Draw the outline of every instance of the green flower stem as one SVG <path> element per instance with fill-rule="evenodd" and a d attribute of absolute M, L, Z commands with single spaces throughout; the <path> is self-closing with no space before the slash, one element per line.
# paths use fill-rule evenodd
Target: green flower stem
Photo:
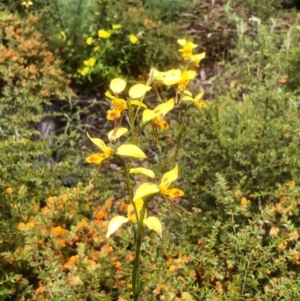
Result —
<path fill-rule="evenodd" d="M 130 104 L 131 103 L 128 103 L 128 107 L 130 122 L 131 139 L 131 143 L 136 145 L 137 141 L 136 129 L 134 113 L 132 108 Z"/>
<path fill-rule="evenodd" d="M 130 173 L 131 161 L 130 159 L 125 159 L 125 160 L 122 158 L 124 164 L 124 168 L 125 180 L 126 185 L 130 199 L 133 200 L 134 192 L 133 194 L 133 189 L 130 177 Z"/>
<path fill-rule="evenodd" d="M 141 286 L 140 275 L 140 254 L 143 236 L 144 234 L 144 230 L 143 221 L 145 217 L 147 205 L 147 202 L 144 202 L 142 209 L 141 209 L 139 218 L 137 220 L 137 224 L 134 225 L 135 243 L 135 255 L 134 264 L 132 272 L 132 281 L 133 295 L 134 301 L 138 301 L 139 299 L 140 290 Z M 136 207 L 134 201 L 133 204 L 136 212 Z"/>
<path fill-rule="evenodd" d="M 176 162 L 180 146 L 184 129 L 185 123 L 185 118 L 187 114 L 188 108 L 185 109 L 181 111 L 180 126 L 179 134 L 178 136 L 176 148 L 174 157 L 174 161 Z"/>
<path fill-rule="evenodd" d="M 139 214 L 138 214 L 136 205 L 133 201 L 133 195 L 134 197 L 132 185 L 130 177 L 130 165 L 131 165 L 129 160 L 123 160 L 124 164 L 125 181 L 130 198 L 132 200 L 132 204 L 135 212 L 135 216 L 140 218 L 137 218 L 137 223 L 133 226 L 135 241 L 135 255 L 134 264 L 132 272 L 132 284 L 134 301 L 138 301 L 140 292 L 140 253 L 143 235 L 143 221 L 145 217 L 147 203 L 144 203 L 143 207 Z"/>

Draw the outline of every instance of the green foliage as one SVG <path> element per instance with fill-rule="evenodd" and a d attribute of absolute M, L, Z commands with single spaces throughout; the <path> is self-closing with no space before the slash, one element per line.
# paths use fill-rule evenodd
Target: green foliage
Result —
<path fill-rule="evenodd" d="M 274 36 L 274 41 L 270 37 L 270 27 L 261 26 L 256 39 L 249 45 L 241 42 L 241 47 L 236 49 L 236 58 L 230 65 L 225 65 L 225 73 L 212 90 L 206 89 L 215 99 L 208 104 L 208 109 L 201 115 L 195 116 L 189 123 L 197 125 L 188 129 L 185 139 L 187 147 L 184 154 L 188 166 L 197 164 L 198 168 L 191 171 L 186 168 L 186 176 L 195 180 L 200 190 L 206 195 L 214 184 L 214 175 L 219 171 L 227 179 L 230 189 L 240 189 L 247 195 L 253 195 L 257 192 L 262 192 L 262 200 L 269 200 L 269 195 L 277 183 L 284 183 L 291 180 L 296 180 L 300 165 L 297 154 L 300 125 L 299 127 L 298 95 L 285 84 L 288 67 L 286 57 L 290 57 L 291 48 L 287 49 L 284 45 L 289 36 L 282 35 L 282 40 L 278 42 L 278 36 Z M 243 58 L 247 52 L 247 60 Z M 220 94 L 225 88 L 227 92 Z"/>
<path fill-rule="evenodd" d="M 245 15 L 249 17 L 251 16 L 251 15 L 256 17 L 263 18 L 266 20 L 271 17 L 277 17 L 278 14 L 280 14 L 280 10 L 284 1 L 280 0 L 265 0 L 259 1 L 251 0 L 246 3 L 244 1 L 238 0 L 227 1 L 235 7 L 241 6 L 241 10 L 244 10 Z"/>
<path fill-rule="evenodd" d="M 211 191 L 216 200 L 220 214 L 215 216 L 215 220 L 207 233 L 203 232 L 203 225 L 206 221 L 207 216 L 205 211 L 193 217 L 186 216 L 184 220 L 186 227 L 184 233 L 198 233 L 194 240 L 198 239 L 198 246 L 194 246 L 194 255 L 190 255 L 198 265 L 195 274 L 198 287 L 197 299 L 218 300 L 273 300 L 279 296 L 285 300 L 299 298 L 297 287 L 299 283 L 299 227 L 290 222 L 291 216 L 298 216 L 298 202 L 299 188 L 293 181 L 277 188 L 273 196 L 276 201 L 270 205 L 262 206 L 259 213 L 252 213 L 256 202 L 251 202 L 245 198 L 240 190 L 234 191 L 229 190 L 226 181 L 222 176 L 218 175 L 215 185 Z M 180 242 L 183 238 L 182 232 L 178 232 Z"/>
<path fill-rule="evenodd" d="M 64 69 L 72 75 L 74 83 L 87 83 L 87 78 L 91 83 L 86 89 L 103 87 L 112 77 L 120 76 L 131 77 L 145 76 L 155 61 L 157 68 L 166 68 L 175 63 L 178 58 L 177 52 L 173 46 L 178 36 L 184 36 L 190 21 L 192 9 L 194 5 L 192 2 L 172 1 L 161 1 L 153 0 L 145 2 L 138 0 L 129 2 L 125 1 L 103 1 L 91 0 L 87 2 L 81 0 L 71 1 L 53 0 L 49 5 L 41 1 L 37 4 L 41 9 L 42 22 L 40 24 L 46 36 L 50 39 L 49 43 L 52 50 L 56 52 L 63 62 Z M 109 37 L 99 37 L 99 30 L 104 30 L 109 33 Z M 128 38 L 133 35 L 138 39 L 135 44 Z M 181 11 L 185 13 L 179 15 Z"/>

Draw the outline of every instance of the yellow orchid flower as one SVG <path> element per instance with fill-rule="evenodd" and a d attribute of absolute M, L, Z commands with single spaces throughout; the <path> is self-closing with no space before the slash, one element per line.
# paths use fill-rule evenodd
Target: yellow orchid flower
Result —
<path fill-rule="evenodd" d="M 128 156 L 136 158 L 146 158 L 145 154 L 140 148 L 135 145 L 131 144 L 126 144 L 122 145 L 115 150 L 107 146 L 106 145 L 101 139 L 97 138 L 93 138 L 87 133 L 88 138 L 98 147 L 101 149 L 102 153 L 97 153 L 90 156 L 86 158 L 86 162 L 95 164 L 99 165 L 105 160 L 109 158 L 115 154 L 117 155 L 124 156 Z"/>
<path fill-rule="evenodd" d="M 113 106 L 114 104 L 115 109 L 117 109 L 121 111 L 127 109 L 127 102 L 123 99 L 113 96 L 108 90 L 105 94 L 105 96 L 109 98 L 110 99 L 111 99 Z"/>
<path fill-rule="evenodd" d="M 188 71 L 184 71 L 181 75 L 181 78 L 179 82 L 178 83 L 178 88 L 181 92 L 185 90 L 188 85 L 190 80 L 195 78 L 196 76 L 196 72 L 193 70 L 186 70 Z"/>
<path fill-rule="evenodd" d="M 193 49 L 197 48 L 199 46 L 189 41 L 188 41 L 184 39 L 180 39 L 176 41 L 184 48 L 179 49 L 179 52 L 181 52 L 184 59 L 184 60 L 188 60 L 192 57 L 192 53 Z"/>
<path fill-rule="evenodd" d="M 207 106 L 207 104 L 201 100 L 204 94 L 203 90 L 201 93 L 200 93 L 194 98 L 192 97 L 192 93 L 189 91 L 185 90 L 184 93 L 185 94 L 182 99 L 182 101 L 188 102 L 192 102 L 197 108 L 206 108 Z"/>
<path fill-rule="evenodd" d="M 160 72 L 154 69 L 153 71 L 152 69 L 152 75 L 156 80 L 161 81 L 167 86 L 172 86 L 170 85 L 178 84 L 178 88 L 180 91 L 184 91 L 188 84 L 190 80 L 195 78 L 197 73 L 193 70 L 187 70 L 183 72 L 179 69 L 174 69 L 164 72 Z"/>
<path fill-rule="evenodd" d="M 145 123 L 151 120 L 155 126 L 156 126 L 163 129 L 168 129 L 169 127 L 168 123 L 164 120 L 163 119 L 166 114 L 171 110 L 174 108 L 174 100 L 172 97 L 170 100 L 164 103 L 157 106 L 152 110 L 148 109 L 144 110 L 142 120 Z"/>
<path fill-rule="evenodd" d="M 113 110 L 108 110 L 106 118 L 108 119 L 106 120 L 115 120 L 121 118 L 122 112 L 121 110 L 117 109 L 111 109 Z"/>
<path fill-rule="evenodd" d="M 123 99 L 118 97 L 119 92 L 120 93 L 125 89 L 126 85 L 126 81 L 123 81 L 125 80 L 118 78 L 116 78 L 111 81 L 110 86 L 111 91 L 117 96 L 112 95 L 108 90 L 104 95 L 110 99 L 111 99 L 112 103 L 114 107 L 113 109 L 108 111 L 107 116 L 107 120 L 115 120 L 121 117 L 124 110 L 128 108 L 128 104 L 142 107 L 147 108 L 147 106 L 140 101 L 136 100 L 130 100 L 126 101 Z M 142 84 L 137 84 L 132 87 L 129 91 L 129 96 L 132 98 L 139 98 L 143 96 L 147 91 L 151 89 L 152 88 Z"/>
<path fill-rule="evenodd" d="M 179 197 L 185 194 L 184 193 L 184 192 L 176 188 L 169 189 L 170 184 L 178 178 L 178 167 L 176 163 L 176 167 L 172 170 L 164 174 L 162 178 L 161 183 L 158 185 L 151 183 L 144 183 L 139 186 L 136 191 L 133 200 L 146 197 L 153 194 L 160 192 L 161 194 L 171 198 L 171 199 Z"/>
<path fill-rule="evenodd" d="M 197 67 L 198 69 L 201 60 L 205 58 L 206 56 L 205 52 L 202 53 L 193 55 L 190 58 L 191 62 L 194 63 L 195 67 Z"/>
<path fill-rule="evenodd" d="M 27 8 L 32 5 L 33 5 L 33 2 L 31 1 L 23 1 L 21 4 L 25 7 Z"/>
<path fill-rule="evenodd" d="M 160 185 L 158 186 L 160 190 L 161 194 L 168 196 L 171 198 L 175 198 L 184 195 L 184 192 L 176 188 L 169 189 L 169 185 L 173 182 L 178 178 L 178 168 L 177 163 L 174 169 L 170 171 L 165 173 L 162 178 Z"/>
<path fill-rule="evenodd" d="M 137 211 L 138 217 L 136 217 L 135 211 L 133 205 L 129 203 L 127 210 L 127 217 L 121 216 L 116 216 L 109 222 L 108 229 L 106 236 L 108 238 L 124 224 L 128 222 L 137 223 L 137 219 L 141 218 L 140 217 L 140 213 L 143 207 L 144 203 L 143 199 L 138 199 L 134 201 Z M 147 218 L 147 213 L 146 211 L 143 222 L 149 229 L 155 231 L 161 238 L 162 236 L 162 226 L 158 218 L 152 216 Z"/>
<path fill-rule="evenodd" d="M 126 108 L 127 110 L 127 102 L 123 99 L 113 96 L 108 90 L 104 95 L 110 99 L 111 99 L 112 103 L 114 107 L 113 109 L 108 111 L 107 114 L 107 120 L 115 120 L 121 117 L 122 113 Z"/>

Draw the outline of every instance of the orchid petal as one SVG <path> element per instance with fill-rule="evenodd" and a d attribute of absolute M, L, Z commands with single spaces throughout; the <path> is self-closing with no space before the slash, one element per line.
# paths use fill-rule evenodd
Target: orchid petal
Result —
<path fill-rule="evenodd" d="M 179 45 L 183 46 L 187 43 L 186 39 L 178 39 L 177 41 Z"/>
<path fill-rule="evenodd" d="M 190 95 L 185 95 L 184 97 L 183 95 L 182 101 L 189 101 L 193 102 L 194 101 L 193 97 L 189 96 Z"/>
<path fill-rule="evenodd" d="M 128 218 L 131 222 L 136 223 L 136 217 L 134 209 L 133 204 L 129 204 L 127 208 L 128 216 Z M 143 207 L 144 203 L 143 199 L 138 199 L 134 201 L 135 205 L 137 210 L 138 218 L 140 217 L 140 212 Z M 146 217 L 146 212 L 145 214 L 145 219 Z"/>
<path fill-rule="evenodd" d="M 194 105 L 199 108 L 201 109 L 202 108 L 206 108 L 207 106 L 207 104 L 203 101 L 194 101 Z"/>
<path fill-rule="evenodd" d="M 196 101 L 200 101 L 198 100 L 202 99 L 203 95 L 204 95 L 204 91 L 203 91 L 197 95 L 194 100 Z"/>
<path fill-rule="evenodd" d="M 121 216 L 116 216 L 110 220 L 108 227 L 108 230 L 106 236 L 107 238 L 117 230 L 124 224 L 128 222 L 129 220 L 128 218 Z"/>
<path fill-rule="evenodd" d="M 151 183 L 143 183 L 138 187 L 136 191 L 133 199 L 134 201 L 141 198 L 148 196 L 152 194 L 158 193 L 161 190 L 155 184 Z"/>
<path fill-rule="evenodd" d="M 86 158 L 86 162 L 89 163 L 100 165 L 103 161 L 109 157 L 107 154 L 103 153 L 99 154 L 94 154 Z"/>
<path fill-rule="evenodd" d="M 174 108 L 174 103 L 175 103 L 173 98 L 171 98 L 171 99 L 164 103 L 160 104 L 154 108 L 153 112 L 157 114 L 162 118 L 170 111 Z"/>
<path fill-rule="evenodd" d="M 132 86 L 129 91 L 129 96 L 132 98 L 139 98 L 143 97 L 146 93 L 147 92 L 151 89 L 151 87 L 143 84 L 137 84 L 133 86 Z"/>
<path fill-rule="evenodd" d="M 117 130 L 113 130 L 108 133 L 108 138 L 110 141 L 114 141 L 118 138 L 125 134 L 127 131 L 128 133 L 128 129 L 123 127 L 118 128 Z"/>
<path fill-rule="evenodd" d="M 130 144 L 125 144 L 117 148 L 117 150 L 116 154 L 123 156 L 128 156 L 138 158 L 146 158 L 146 156 L 144 152 L 138 147 L 136 145 Z"/>
<path fill-rule="evenodd" d="M 116 94 L 120 93 L 121 92 L 125 89 L 126 85 L 126 81 L 122 79 L 118 78 L 116 78 L 112 80 L 110 84 L 110 89 Z"/>
<path fill-rule="evenodd" d="M 173 189 L 168 189 L 165 194 L 169 196 L 171 198 L 175 198 L 180 197 L 184 195 L 184 192 L 182 190 L 175 188 L 171 188 Z"/>
<path fill-rule="evenodd" d="M 187 70 L 188 79 L 190 80 L 195 78 L 197 74 L 196 71 L 192 70 Z"/>
<path fill-rule="evenodd" d="M 122 110 L 116 109 L 111 109 L 113 110 L 108 110 L 107 115 L 107 120 L 113 120 L 117 119 L 121 117 Z"/>
<path fill-rule="evenodd" d="M 103 142 L 104 141 L 98 138 L 94 138 L 90 137 L 89 133 L 87 133 L 88 138 L 98 147 L 106 154 L 111 156 L 112 150 L 111 148 L 106 146 L 107 145 Z"/>
<path fill-rule="evenodd" d="M 165 173 L 162 178 L 160 186 L 164 186 L 164 187 L 168 188 L 169 185 L 178 178 L 178 168 L 177 163 L 174 169 L 170 171 Z"/>
<path fill-rule="evenodd" d="M 142 118 L 143 123 L 144 122 L 148 122 L 148 121 L 152 120 L 157 117 L 157 114 L 153 112 L 155 111 L 147 109 L 145 110 L 144 110 Z"/>
<path fill-rule="evenodd" d="M 139 174 L 143 174 L 152 178 L 156 177 L 155 176 L 154 172 L 152 170 L 145 168 L 139 167 L 141 168 L 131 168 L 130 170 L 130 174 L 136 173 Z"/>
<path fill-rule="evenodd" d="M 116 98 L 112 100 L 112 104 L 116 107 L 115 108 L 121 111 L 126 109 L 127 108 L 127 104 L 125 100 L 123 99 Z"/>
<path fill-rule="evenodd" d="M 169 71 L 168 71 L 163 74 L 161 79 L 165 85 L 172 85 L 178 83 L 181 79 L 181 75 L 182 73 L 180 69 L 174 69 Z"/>
<path fill-rule="evenodd" d="M 134 105 L 142 107 L 146 109 L 147 109 L 147 106 L 143 103 L 141 101 L 135 100 L 131 100 L 128 102 L 132 105 Z"/>
<path fill-rule="evenodd" d="M 167 130 L 169 128 L 169 124 L 164 120 L 159 118 L 156 119 L 152 122 L 157 126 L 163 130 Z"/>
<path fill-rule="evenodd" d="M 187 95 L 192 96 L 192 93 L 188 90 L 184 90 L 183 93 Z"/>
<path fill-rule="evenodd" d="M 108 90 L 105 94 L 105 96 L 112 100 L 117 99 L 116 97 L 112 95 Z"/>
<path fill-rule="evenodd" d="M 162 225 L 158 218 L 152 216 L 147 218 L 142 222 L 149 228 L 149 229 L 155 231 L 162 239 Z"/>
<path fill-rule="evenodd" d="M 200 61 L 206 57 L 206 53 L 204 51 L 203 53 L 197 54 L 192 55 L 191 59 L 192 61 L 198 63 L 198 65 Z"/>

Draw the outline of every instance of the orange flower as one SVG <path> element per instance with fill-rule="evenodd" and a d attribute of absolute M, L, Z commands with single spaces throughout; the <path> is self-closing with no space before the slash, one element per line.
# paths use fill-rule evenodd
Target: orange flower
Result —
<path fill-rule="evenodd" d="M 244 208 L 245 207 L 248 205 L 249 201 L 245 198 L 243 197 L 241 200 L 241 204 Z"/>
<path fill-rule="evenodd" d="M 54 197 L 48 197 L 47 202 L 48 207 L 52 207 L 54 203 Z"/>
<path fill-rule="evenodd" d="M 38 295 L 42 293 L 43 289 L 42 285 L 40 284 L 42 283 L 39 283 L 39 287 L 36 289 L 34 294 L 37 296 Z"/>
<path fill-rule="evenodd" d="M 82 283 L 82 281 L 79 276 L 74 276 L 76 277 L 72 276 L 69 276 L 68 279 L 71 285 L 75 286 L 83 284 Z"/>
<path fill-rule="evenodd" d="M 96 262 L 94 260 L 88 259 L 88 264 L 92 266 L 95 266 L 96 264 Z"/>
<path fill-rule="evenodd" d="M 59 242 L 58 242 L 61 247 L 65 247 L 66 246 L 66 242 L 65 239 L 59 239 Z"/>
<path fill-rule="evenodd" d="M 112 201 L 111 200 L 107 200 L 105 201 L 105 205 L 107 208 L 111 208 L 112 204 Z"/>
<path fill-rule="evenodd" d="M 126 255 L 126 260 L 132 262 L 133 262 L 134 258 L 133 254 L 131 253 L 130 253 Z"/>
<path fill-rule="evenodd" d="M 105 245 L 103 246 L 101 251 L 108 253 L 112 253 L 113 251 L 113 250 L 112 246 Z"/>
<path fill-rule="evenodd" d="M 287 82 L 287 79 L 284 77 L 282 77 L 278 79 L 278 83 L 279 83 L 283 84 Z"/>
<path fill-rule="evenodd" d="M 287 243 L 285 242 L 281 243 L 278 245 L 278 248 L 282 250 L 286 249 L 287 245 Z"/>
<path fill-rule="evenodd" d="M 9 186 L 6 190 L 6 193 L 10 195 L 13 193 L 13 189 L 10 187 Z"/>
<path fill-rule="evenodd" d="M 85 218 L 81 218 L 83 219 L 79 222 L 78 227 L 81 228 L 87 228 L 88 227 L 88 223 L 86 219 Z"/>
<path fill-rule="evenodd" d="M 23 223 L 19 223 L 17 229 L 18 227 L 18 230 L 22 231 L 26 225 Z"/>
<path fill-rule="evenodd" d="M 66 229 L 63 228 L 59 226 L 52 228 L 50 232 L 51 234 L 59 236 L 57 235 L 64 235 L 62 234 L 66 233 Z"/>
<path fill-rule="evenodd" d="M 289 233 L 290 240 L 297 240 L 299 237 L 299 235 L 297 231 L 292 231 L 294 232 Z"/>
<path fill-rule="evenodd" d="M 165 284 L 160 284 L 156 287 L 157 288 L 153 290 L 153 294 L 157 295 L 161 293 L 161 289 L 162 291 L 165 287 Z"/>
<path fill-rule="evenodd" d="M 33 221 L 28 221 L 30 222 L 26 223 L 26 225 L 29 229 L 33 229 L 35 224 L 35 222 Z"/>
<path fill-rule="evenodd" d="M 69 259 L 70 262 L 75 263 L 79 261 L 78 256 L 79 255 L 74 255 L 76 256 L 71 256 Z"/>
<path fill-rule="evenodd" d="M 277 236 L 279 232 L 279 228 L 277 227 L 271 227 L 269 234 L 271 236 Z"/>
<path fill-rule="evenodd" d="M 99 219 L 107 219 L 107 213 L 105 209 L 98 211 L 96 215 L 96 218 Z"/>
<path fill-rule="evenodd" d="M 236 196 L 242 196 L 242 191 L 241 190 L 237 190 L 235 193 Z"/>

